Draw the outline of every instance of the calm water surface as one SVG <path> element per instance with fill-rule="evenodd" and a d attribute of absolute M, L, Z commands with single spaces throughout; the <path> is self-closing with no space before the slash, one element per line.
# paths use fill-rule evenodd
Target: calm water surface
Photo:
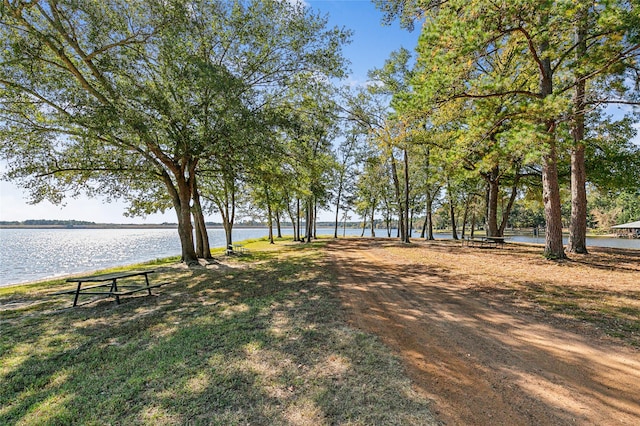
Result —
<path fill-rule="evenodd" d="M 0 286 L 38 280 L 142 262 L 181 254 L 181 247 L 176 229 L 0 229 Z M 233 229 L 233 241 L 263 237 L 269 234 L 267 229 Z M 224 247 L 226 243 L 223 229 L 211 229 L 209 235 L 211 248 Z M 321 234 L 333 234 L 333 229 L 319 230 Z M 292 229 L 283 229 L 283 235 L 293 235 Z M 346 230 L 348 235 L 358 230 Z"/>
<path fill-rule="evenodd" d="M 181 251 L 177 231 L 173 229 L 0 229 L 0 286 L 32 281 L 142 262 L 160 258 L 179 255 Z M 588 246 L 598 246 L 640 249 L 640 240 L 632 240 L 612 238 L 588 238 L 587 242 Z M 263 237 L 268 234 L 268 229 L 235 229 L 233 236 L 234 241 Z M 209 232 L 211 247 L 223 247 L 225 243 L 224 230 L 212 228 Z M 524 236 L 512 236 L 508 240 L 520 242 L 544 243 L 543 239 Z M 333 235 L 333 228 L 318 229 L 319 234 Z M 360 235 L 360 229 L 346 229 L 346 235 Z M 451 234 L 434 234 L 437 239 L 451 238 Z M 292 235 L 292 229 L 283 229 L 283 235 Z M 379 229 L 376 236 L 386 236 L 386 232 Z"/>

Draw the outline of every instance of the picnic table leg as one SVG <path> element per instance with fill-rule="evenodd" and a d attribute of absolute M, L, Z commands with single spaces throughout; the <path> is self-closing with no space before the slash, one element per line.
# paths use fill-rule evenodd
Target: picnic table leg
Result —
<path fill-rule="evenodd" d="M 77 304 L 77 303 L 79 296 L 81 285 L 81 281 L 79 281 L 78 284 L 75 295 L 73 305 L 74 308 Z"/>
<path fill-rule="evenodd" d="M 145 275 L 144 273 L 147 288 L 149 296 L 150 295 L 152 295 L 149 281 L 147 272 L 146 274 L 145 272 Z"/>
<path fill-rule="evenodd" d="M 112 281 L 111 291 L 112 295 L 113 293 L 118 291 L 116 281 L 118 279 L 114 278 Z M 119 296 L 118 294 L 114 294 L 117 304 L 120 304 Z"/>

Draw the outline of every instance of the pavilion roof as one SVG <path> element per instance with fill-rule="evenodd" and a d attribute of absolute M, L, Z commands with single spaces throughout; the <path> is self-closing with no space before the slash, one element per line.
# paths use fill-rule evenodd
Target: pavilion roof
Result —
<path fill-rule="evenodd" d="M 619 229 L 640 229 L 640 221 L 634 221 L 636 222 L 632 222 L 624 224 L 613 226 L 612 227 L 612 228 Z"/>

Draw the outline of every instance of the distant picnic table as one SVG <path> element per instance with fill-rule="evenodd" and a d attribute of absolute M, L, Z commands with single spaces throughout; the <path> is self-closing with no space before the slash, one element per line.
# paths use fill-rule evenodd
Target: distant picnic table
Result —
<path fill-rule="evenodd" d="M 164 284 L 165 283 L 151 285 L 149 281 L 148 275 L 155 272 L 154 270 L 148 270 L 144 271 L 133 271 L 112 273 L 82 277 L 68 278 L 66 282 L 76 282 L 78 286 L 74 289 L 60 292 L 53 294 L 74 294 L 73 306 L 76 307 L 80 295 L 106 295 L 110 297 L 115 297 L 116 304 L 120 304 L 120 296 L 129 295 L 141 291 L 148 291 L 148 295 L 152 295 L 151 290 Z M 118 285 L 118 280 L 126 278 L 135 277 L 138 276 L 144 276 L 144 284 L 140 285 L 122 284 Z M 100 291 L 94 290 L 103 287 L 108 289 Z M 92 285 L 83 285 L 88 283 L 99 283 Z"/>
<path fill-rule="evenodd" d="M 489 248 L 496 248 L 499 246 L 503 248 L 507 238 L 503 237 L 485 236 L 483 237 L 467 237 L 462 240 L 462 244 L 472 247 Z"/>
<path fill-rule="evenodd" d="M 242 254 L 246 254 L 249 253 L 248 249 L 243 246 L 239 244 L 232 244 L 227 246 L 226 255 Z"/>

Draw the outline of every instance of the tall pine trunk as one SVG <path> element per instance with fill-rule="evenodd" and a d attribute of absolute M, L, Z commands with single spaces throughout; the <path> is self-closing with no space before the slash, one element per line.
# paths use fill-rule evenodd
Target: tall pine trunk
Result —
<path fill-rule="evenodd" d="M 433 229 L 433 197 L 430 191 L 427 195 L 427 215 L 426 219 L 428 223 L 427 228 L 427 239 L 430 240 L 434 240 Z"/>
<path fill-rule="evenodd" d="M 404 227 L 404 236 L 402 240 L 405 244 L 410 242 L 411 227 L 409 216 L 409 200 L 410 196 L 409 171 L 409 165 L 408 152 L 406 148 L 403 150 L 404 164 L 404 204 L 404 218 L 405 222 Z"/>
<path fill-rule="evenodd" d="M 447 192 L 449 200 L 450 214 L 451 223 L 452 231 L 452 236 L 454 240 L 459 240 L 457 233 L 455 210 L 453 196 L 449 179 L 447 177 Z"/>
<path fill-rule="evenodd" d="M 487 236 L 500 236 L 499 233 L 498 223 L 497 219 L 498 211 L 499 185 L 500 185 L 499 178 L 499 167 L 495 166 L 489 173 L 484 174 L 485 179 L 487 182 L 488 195 L 487 200 Z"/>
<path fill-rule="evenodd" d="M 587 254 L 586 240 L 587 222 L 586 171 L 585 162 L 585 147 L 584 143 L 585 129 L 585 100 L 586 84 L 581 73 L 577 73 L 576 78 L 577 79 L 574 96 L 574 119 L 572 133 L 574 144 L 571 151 L 571 215 L 570 230 L 567 248 L 568 252 Z M 577 25 L 575 34 L 576 48 L 576 58 L 579 64 L 587 52 L 587 45 L 588 5 L 582 5 L 577 15 Z"/>
<path fill-rule="evenodd" d="M 297 198 L 296 206 L 296 210 L 297 214 L 296 213 L 297 231 L 295 241 L 300 241 L 300 237 L 301 229 L 300 230 L 301 224 L 300 219 L 301 213 L 300 204 L 300 200 L 301 199 Z"/>
<path fill-rule="evenodd" d="M 557 166 L 556 123 L 554 119 L 548 118 L 543 123 L 546 130 L 546 149 L 542 157 L 542 183 L 544 207 L 546 226 L 544 256 L 550 259 L 562 259 L 566 257 L 562 239 L 562 225 L 561 206 Z M 541 98 L 544 99 L 553 94 L 553 71 L 550 57 L 548 55 L 550 41 L 546 40 L 540 44 L 540 90 Z M 549 21 L 549 16 L 544 12 L 541 18 L 541 22 L 545 28 Z"/>
<path fill-rule="evenodd" d="M 342 190 L 342 183 L 341 181 L 338 190 L 336 205 L 335 218 L 334 238 L 338 239 L 338 233 L 339 215 L 341 198 Z"/>
<path fill-rule="evenodd" d="M 406 234 L 405 226 L 404 211 L 401 192 L 400 188 L 400 184 L 397 172 L 397 168 L 395 159 L 392 154 L 390 159 L 391 165 L 392 176 L 394 188 L 395 197 L 398 210 L 398 235 L 403 242 Z"/>
<path fill-rule="evenodd" d="M 370 220 L 371 226 L 371 237 L 375 237 L 375 223 L 374 216 L 376 208 L 373 206 L 372 205 L 371 212 Z M 378 203 L 375 200 L 374 205 Z"/>

